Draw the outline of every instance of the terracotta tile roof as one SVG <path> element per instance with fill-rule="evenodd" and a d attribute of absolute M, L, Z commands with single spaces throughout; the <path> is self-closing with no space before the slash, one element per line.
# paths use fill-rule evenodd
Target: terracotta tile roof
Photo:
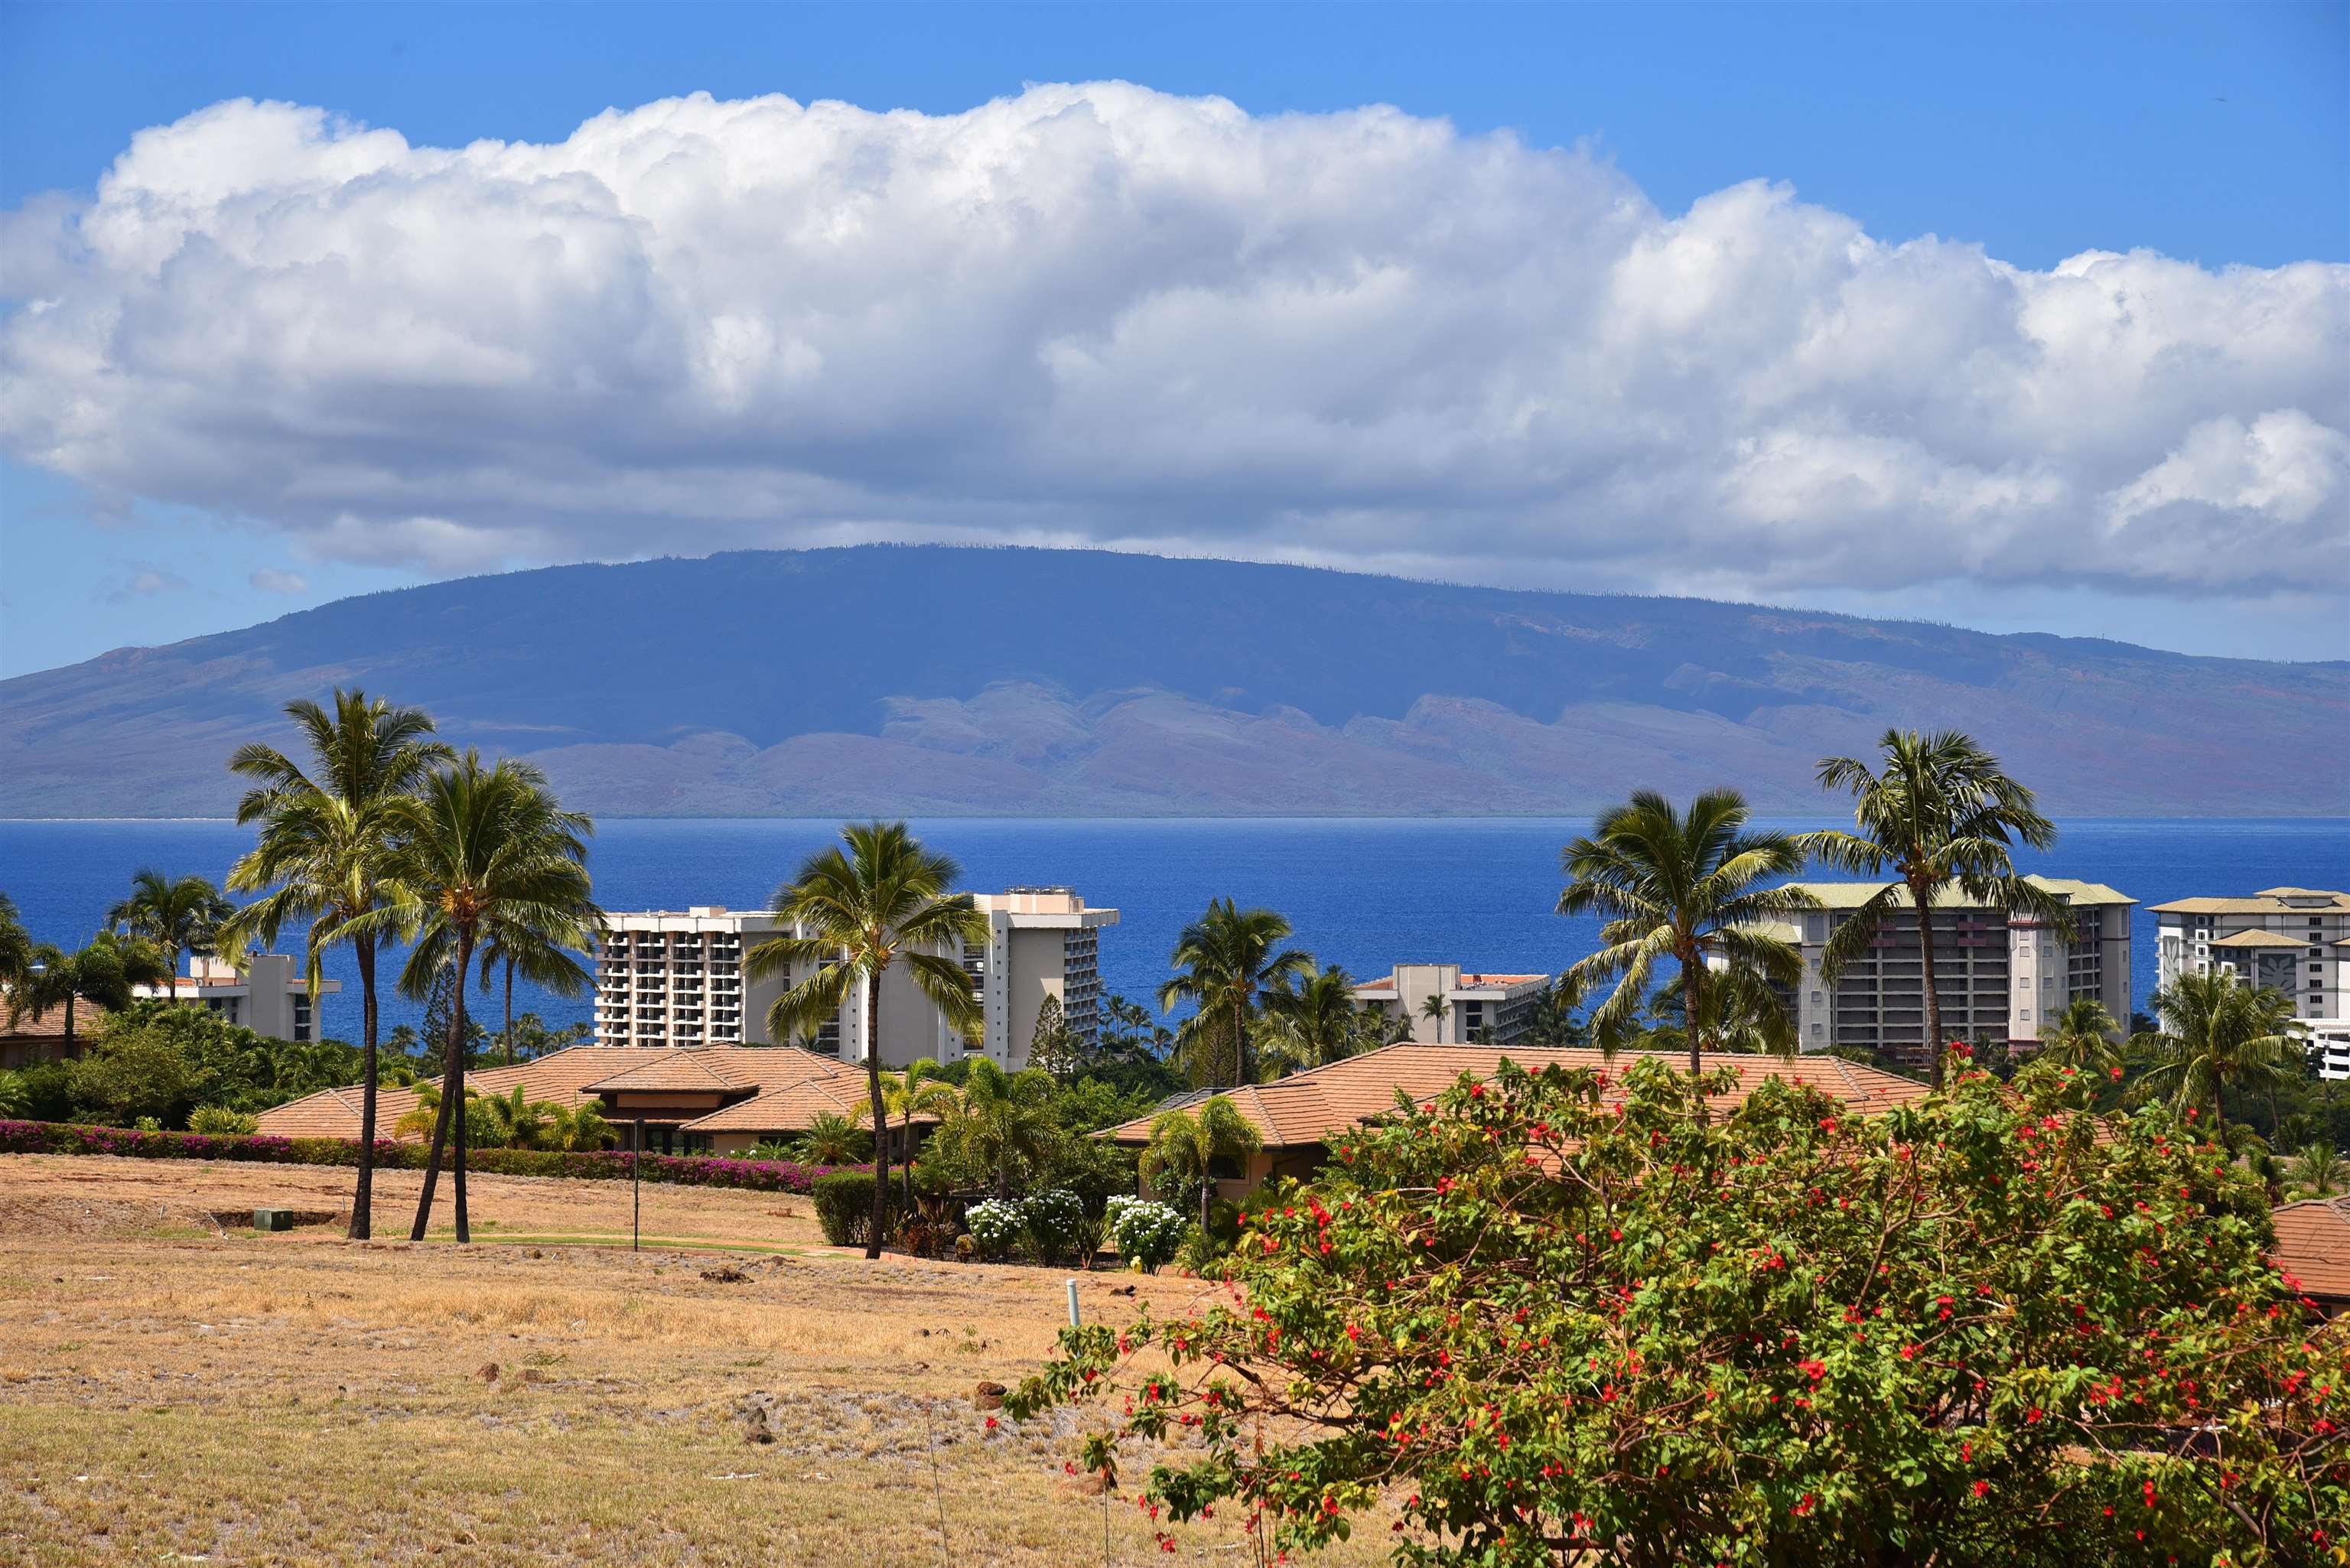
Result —
<path fill-rule="evenodd" d="M 520 1084 L 528 1098 L 567 1106 L 598 1101 L 605 1087 L 625 1092 L 754 1091 L 741 1101 L 691 1125 L 697 1130 L 801 1132 L 818 1109 L 849 1113 L 864 1102 L 861 1072 L 797 1047 L 711 1047 L 694 1051 L 581 1044 L 556 1052 L 532 1062 L 469 1071 L 466 1084 L 486 1095 L 505 1095 Z M 357 1137 L 359 1122 L 359 1094 L 356 1086 L 325 1090 L 259 1114 L 260 1131 L 282 1136 Z M 418 1102 L 414 1089 L 388 1087 L 379 1092 L 379 1136 L 390 1138 L 393 1124 Z M 805 1084 L 838 1078 L 845 1099 L 792 1093 Z"/>
<path fill-rule="evenodd" d="M 1619 1053 L 1612 1061 L 1597 1050 L 1440 1044 L 1408 1042 L 1361 1054 L 1268 1084 L 1222 1090 L 1270 1148 L 1326 1144 L 1335 1134 L 1395 1108 L 1399 1089 L 1416 1103 L 1438 1095 L 1465 1071 L 1480 1077 L 1490 1075 L 1504 1057 L 1532 1071 L 1555 1064 L 1569 1068 L 1600 1068 L 1618 1076 L 1640 1053 Z M 1724 1054 L 1709 1058 L 1710 1064 L 1734 1068 L 1741 1077 L 1737 1089 L 1714 1103 L 1737 1103 L 1769 1075 L 1820 1089 L 1867 1114 L 1919 1099 L 1929 1092 L 1924 1084 L 1824 1054 L 1784 1058 Z M 1121 1143 L 1146 1142 L 1155 1113 L 1098 1135 Z M 1203 1093 L 1185 1097 L 1184 1104 L 1209 1097 Z"/>
<path fill-rule="evenodd" d="M 2303 1293 L 2336 1309 L 2350 1308 L 2350 1198 L 2306 1199 L 2279 1207 L 2272 1214 L 2278 1240 L 2272 1260 L 2282 1272 L 2296 1278 Z"/>
<path fill-rule="evenodd" d="M 8 1024 L 5 993 L 0 993 L 0 1037 L 14 1039 L 62 1039 L 65 1034 L 65 1009 L 60 1004 L 37 1012 L 27 1012 L 12 1026 Z M 74 1006 L 74 1033 L 77 1039 L 91 1038 L 109 1014 L 109 1010 L 88 998 L 79 998 Z"/>
<path fill-rule="evenodd" d="M 594 1093 L 640 1092 L 675 1092 L 692 1093 L 730 1092 L 747 1085 L 723 1070 L 722 1064 L 703 1059 L 712 1053 L 706 1051 L 674 1049 L 659 1053 L 655 1058 L 595 1082 L 588 1086 Z"/>
<path fill-rule="evenodd" d="M 1513 986 L 1533 981 L 1549 982 L 1551 977 L 1546 974 L 1464 973 L 1459 978 L 1461 987 L 1477 987 Z"/>
<path fill-rule="evenodd" d="M 844 1073 L 828 1077 L 813 1077 L 798 1083 L 761 1089 L 759 1093 L 683 1125 L 689 1130 L 700 1132 L 804 1131 L 818 1115 L 832 1114 L 859 1120 L 868 1105 L 861 1077 Z"/>

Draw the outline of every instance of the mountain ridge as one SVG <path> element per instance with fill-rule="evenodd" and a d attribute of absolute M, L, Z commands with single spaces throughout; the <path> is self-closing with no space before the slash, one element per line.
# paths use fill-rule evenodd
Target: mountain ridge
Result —
<path fill-rule="evenodd" d="M 0 809 L 16 815 L 217 815 L 237 793 L 221 763 L 234 743 L 285 736 L 282 702 L 351 682 L 434 711 L 453 741 L 532 756 L 585 809 L 629 815 L 1530 815 L 1584 812 L 1644 784 L 1676 792 L 1737 783 L 1764 809 L 1818 809 L 1809 769 L 1820 755 L 1866 749 L 1887 725 L 1970 729 L 2059 810 L 2076 815 L 2339 815 L 2350 810 L 2342 734 L 2350 733 L 2350 662 L 2282 663 L 2184 654 L 2048 633 L 1990 634 L 1918 622 L 1694 599 L 1478 587 L 1292 566 L 996 546 L 862 545 L 548 567 L 371 593 L 161 648 L 133 648 L 0 682 Z"/>

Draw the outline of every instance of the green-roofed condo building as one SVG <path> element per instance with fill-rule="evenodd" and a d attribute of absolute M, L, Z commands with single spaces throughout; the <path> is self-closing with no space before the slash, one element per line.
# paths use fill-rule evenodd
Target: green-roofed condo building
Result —
<path fill-rule="evenodd" d="M 2307 1024 L 2319 1070 L 2324 1077 L 2350 1079 L 2350 893 L 2279 886 L 2244 897 L 2190 897 L 2150 907 L 2157 919 L 2157 983 L 2167 986 L 2184 974 L 2222 971 L 2293 998 L 2295 1016 Z"/>
<path fill-rule="evenodd" d="M 2077 996 L 2095 998 L 2126 1028 L 2132 1004 L 2130 950 L 2132 898 L 2103 884 L 2034 876 L 2029 881 L 2066 899 L 2074 917 L 2063 926 L 1977 904 L 1954 887 L 1946 889 L 1934 906 L 1935 963 L 1944 1031 L 1950 1041 L 2003 1043 L 2019 1053 L 2037 1049 L 2041 1029 Z M 1800 986 L 1781 995 L 1796 1022 L 1801 1049 L 1809 1053 L 1840 1045 L 1866 1047 L 1899 1064 L 1922 1069 L 1928 1065 L 1923 978 L 1916 917 L 1904 890 L 1899 912 L 1886 921 L 1868 953 L 1849 965 L 1832 986 L 1821 975 L 1822 956 L 1831 932 L 1886 885 L 1874 882 L 1804 882 L 1824 908 L 1773 924 L 1773 932 L 1800 948 L 1804 964 Z"/>

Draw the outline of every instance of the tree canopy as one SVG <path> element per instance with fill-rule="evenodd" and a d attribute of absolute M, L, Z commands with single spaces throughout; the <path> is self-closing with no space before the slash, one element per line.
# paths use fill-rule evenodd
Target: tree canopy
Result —
<path fill-rule="evenodd" d="M 2126 1118 L 2086 1115 L 2081 1074 L 2034 1064 L 2009 1085 L 1973 1069 L 1920 1105 L 1872 1118 L 1774 1078 L 1728 1116 L 1696 1115 L 1702 1079 L 1644 1060 L 1611 1088 L 1595 1073 L 1503 1071 L 1397 1113 L 1339 1149 L 1325 1180 L 1265 1202 L 1220 1282 L 1179 1314 L 1066 1331 L 1060 1356 L 1005 1402 L 1023 1419 L 1061 1402 L 1107 1401 L 1115 1425 L 1085 1443 L 1084 1464 L 1113 1481 L 1123 1441 L 1169 1444 L 1139 1501 L 1179 1521 L 1236 1501 L 1265 1556 L 1327 1543 L 1382 1499 L 1395 1503 L 1399 1563 L 1482 1565 L 1933 1562 L 1954 1564 L 2311 1562 L 2328 1552 L 2350 1511 L 2350 1324 L 2324 1325 L 2262 1255 L 2272 1240 L 2264 1195 L 2183 1116 L 2152 1105 Z"/>

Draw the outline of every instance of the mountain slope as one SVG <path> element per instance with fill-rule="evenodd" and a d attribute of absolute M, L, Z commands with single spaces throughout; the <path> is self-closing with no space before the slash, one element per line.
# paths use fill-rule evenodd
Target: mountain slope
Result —
<path fill-rule="evenodd" d="M 1810 771 L 1820 755 L 1865 748 L 1887 723 L 1970 729 L 2065 814 L 2314 815 L 2350 811 L 2350 666 L 2199 659 L 2100 641 L 2022 636 L 1688 600 L 1509 592 L 1283 566 L 1070 551 L 866 546 L 557 568 L 453 581 L 336 602 L 263 625 L 0 681 L 0 810 L 14 815 L 168 815 L 224 813 L 237 793 L 221 763 L 240 741 L 283 736 L 282 702 L 349 682 L 433 711 L 452 740 L 535 756 L 578 805 L 609 814 L 1580 812 L 1647 784 L 1679 792 L 1731 781 L 1766 809 L 1817 811 Z"/>

